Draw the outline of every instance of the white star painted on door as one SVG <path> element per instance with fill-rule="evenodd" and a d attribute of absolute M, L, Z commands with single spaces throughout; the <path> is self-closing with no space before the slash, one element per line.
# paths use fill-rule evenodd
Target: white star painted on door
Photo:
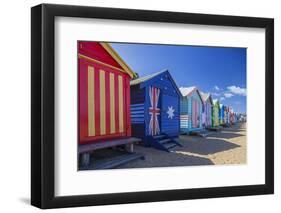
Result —
<path fill-rule="evenodd" d="M 173 119 L 174 115 L 174 111 L 175 111 L 173 108 L 173 106 L 169 107 L 168 108 L 168 112 L 167 110 L 168 118 L 169 118 Z"/>

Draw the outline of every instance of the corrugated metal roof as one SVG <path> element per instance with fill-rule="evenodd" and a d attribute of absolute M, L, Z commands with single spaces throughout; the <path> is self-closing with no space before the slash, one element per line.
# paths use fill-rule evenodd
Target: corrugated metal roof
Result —
<path fill-rule="evenodd" d="M 134 80 L 130 81 L 130 85 L 136 85 L 144 82 L 162 73 L 167 71 L 167 69 L 160 71 L 149 75 L 138 78 Z"/>

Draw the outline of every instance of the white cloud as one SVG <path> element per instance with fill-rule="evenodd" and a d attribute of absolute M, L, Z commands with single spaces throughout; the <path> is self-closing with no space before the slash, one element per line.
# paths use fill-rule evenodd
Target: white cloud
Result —
<path fill-rule="evenodd" d="M 216 85 L 215 84 L 214 88 L 217 92 L 218 91 L 221 89 Z"/>
<path fill-rule="evenodd" d="M 232 98 L 230 97 L 235 96 L 231 93 L 228 92 L 224 93 L 224 97 L 227 98 Z"/>
<path fill-rule="evenodd" d="M 231 93 L 243 96 L 246 96 L 247 90 L 246 92 L 246 88 L 242 88 L 235 86 L 228 86 L 227 88 L 230 93 L 231 91 Z"/>
<path fill-rule="evenodd" d="M 220 100 L 221 101 L 225 100 L 225 98 L 223 97 L 221 97 Z"/>

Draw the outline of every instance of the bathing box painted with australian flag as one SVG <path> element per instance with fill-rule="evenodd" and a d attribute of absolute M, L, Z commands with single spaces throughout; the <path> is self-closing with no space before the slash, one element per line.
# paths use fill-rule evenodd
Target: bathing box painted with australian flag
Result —
<path fill-rule="evenodd" d="M 148 137 L 164 134 L 168 135 L 170 137 L 178 137 L 180 129 L 180 122 L 179 118 L 181 94 L 171 75 L 168 70 L 165 70 L 132 80 L 130 84 L 131 86 L 131 114 L 132 136 L 142 138 L 144 144 L 150 146 Z"/>

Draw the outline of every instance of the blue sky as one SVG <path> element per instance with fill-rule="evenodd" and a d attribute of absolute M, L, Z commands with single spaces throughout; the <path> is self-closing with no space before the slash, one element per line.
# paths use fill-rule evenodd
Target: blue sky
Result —
<path fill-rule="evenodd" d="M 235 112 L 246 112 L 246 48 L 234 48 L 212 47 L 190 46 L 161 45 L 116 43 L 111 43 L 112 46 L 130 67 L 141 76 L 144 76 L 164 69 L 168 69 L 179 87 L 185 87 L 196 86 L 204 92 L 208 92 L 212 93 L 213 99 L 219 99 L 221 103 L 232 106 Z"/>

